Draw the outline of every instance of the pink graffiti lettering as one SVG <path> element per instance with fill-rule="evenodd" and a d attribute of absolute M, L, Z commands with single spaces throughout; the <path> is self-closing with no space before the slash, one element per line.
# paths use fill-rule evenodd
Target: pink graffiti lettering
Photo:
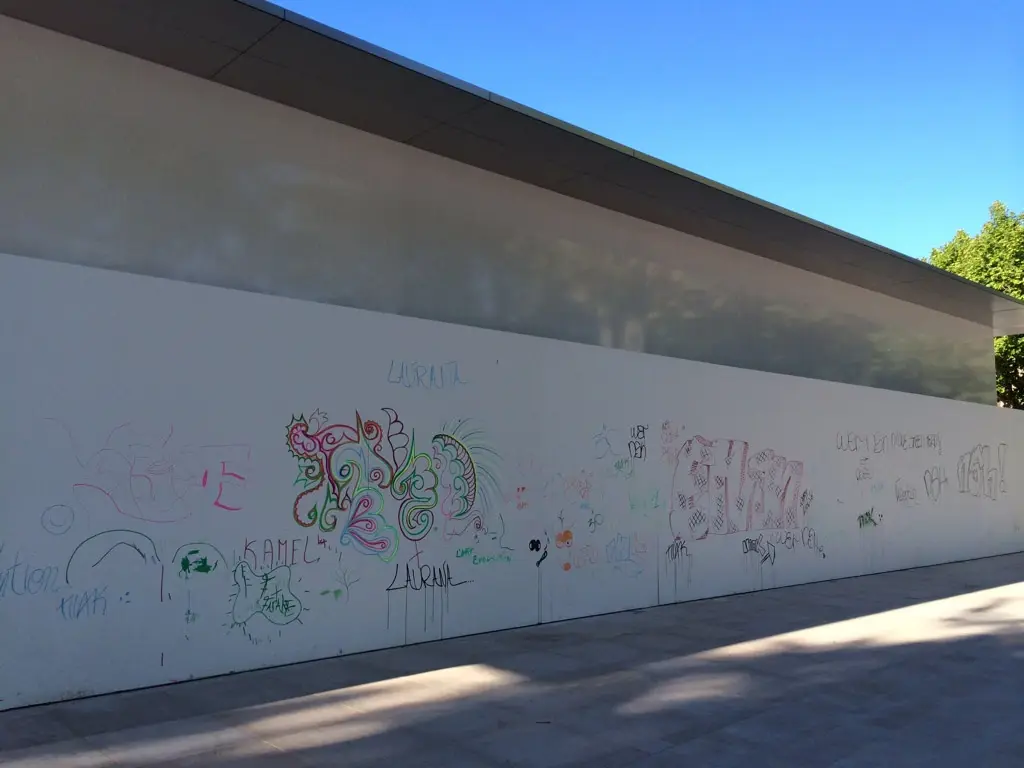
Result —
<path fill-rule="evenodd" d="M 804 464 L 799 461 L 792 461 L 770 449 L 761 450 L 750 457 L 748 442 L 726 439 L 708 440 L 699 435 L 684 443 L 677 453 L 670 513 L 670 521 L 675 535 L 702 539 L 711 534 L 721 535 L 749 531 L 800 528 L 813 496 L 803 488 Z"/>
<path fill-rule="evenodd" d="M 244 484 L 246 477 L 236 472 L 230 471 L 229 472 L 226 461 L 221 461 L 220 477 L 238 482 L 237 483 L 231 482 L 228 487 L 237 487 Z M 233 506 L 222 501 L 222 497 L 225 491 L 225 482 L 223 479 L 218 484 L 218 490 L 216 498 L 213 503 L 213 506 L 229 511 L 240 511 L 243 506 Z M 206 488 L 209 480 L 209 470 L 203 472 L 202 487 Z"/>
<path fill-rule="evenodd" d="M 108 434 L 100 447 L 92 454 L 85 454 L 70 429 L 62 422 L 50 420 L 66 433 L 81 475 L 72 487 L 76 501 L 91 514 L 97 516 L 113 513 L 153 523 L 171 523 L 186 519 L 203 509 L 242 510 L 242 503 L 238 496 L 244 489 L 246 479 L 242 470 L 249 462 L 250 448 L 244 445 L 188 445 L 176 447 L 174 426 L 158 434 L 138 430 L 129 423 L 120 425 Z M 212 488 L 216 479 L 217 491 L 214 496 Z"/>

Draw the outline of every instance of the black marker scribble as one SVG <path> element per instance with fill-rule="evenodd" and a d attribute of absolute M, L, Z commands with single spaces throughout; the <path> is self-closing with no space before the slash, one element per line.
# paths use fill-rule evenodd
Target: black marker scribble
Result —
<path fill-rule="evenodd" d="M 548 556 L 548 548 L 550 541 L 545 531 L 545 542 L 543 546 L 543 551 L 539 558 L 536 562 L 536 566 L 539 568 L 541 564 Z M 541 543 L 539 539 L 532 539 L 529 543 L 529 550 L 533 552 L 541 552 Z"/>
<path fill-rule="evenodd" d="M 752 552 L 761 555 L 761 565 L 769 561 L 773 566 L 776 558 L 776 550 L 774 545 L 764 540 L 764 535 L 762 534 L 755 539 L 751 538 L 744 539 L 742 543 L 742 549 L 745 554 Z"/>
<path fill-rule="evenodd" d="M 114 544 L 102 555 L 95 561 L 91 567 L 95 568 L 97 566 L 112 552 L 119 547 L 124 546 L 136 551 L 140 558 L 145 562 L 146 556 L 139 547 L 131 543 L 122 541 Z"/>
<path fill-rule="evenodd" d="M 416 566 L 410 562 L 405 565 L 405 582 L 400 584 L 399 577 L 399 563 L 395 567 L 395 572 L 392 582 L 386 589 L 387 592 L 406 590 L 419 591 L 425 589 L 440 589 L 446 591 L 450 588 L 460 586 L 471 582 L 471 580 L 465 580 L 457 581 L 453 578 L 449 564 L 445 561 L 439 566 L 422 565 Z"/>
<path fill-rule="evenodd" d="M 859 528 L 872 527 L 877 527 L 882 519 L 882 515 L 880 513 L 876 519 L 874 506 L 857 517 L 857 519 Z"/>
<path fill-rule="evenodd" d="M 139 532 L 125 529 L 114 529 L 95 534 L 81 542 L 72 552 L 65 569 L 65 583 L 71 585 L 72 568 L 77 569 L 82 561 L 92 564 L 86 566 L 90 569 L 97 567 L 118 547 L 125 546 L 137 552 L 144 562 L 161 563 L 154 542 L 149 536 Z"/>

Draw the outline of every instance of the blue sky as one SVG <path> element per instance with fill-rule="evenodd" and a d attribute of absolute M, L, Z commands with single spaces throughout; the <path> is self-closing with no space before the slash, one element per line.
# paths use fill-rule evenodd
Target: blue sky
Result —
<path fill-rule="evenodd" d="M 285 7 L 380 46 L 684 168 L 912 256 L 923 257 L 962 228 L 974 233 L 986 219 L 988 206 L 998 198 L 1017 212 L 1024 208 L 1024 19 L 1021 0 L 855 0 L 635 0 L 631 2 L 600 0 L 375 0 L 371 1 L 283 0 Z"/>

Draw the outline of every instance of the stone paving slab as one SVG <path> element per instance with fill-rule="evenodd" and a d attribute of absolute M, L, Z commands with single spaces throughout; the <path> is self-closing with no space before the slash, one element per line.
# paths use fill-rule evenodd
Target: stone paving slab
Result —
<path fill-rule="evenodd" d="M 1024 553 L 888 574 L 774 590 L 464 638 L 0 713 L 0 765 L 16 768 L 182 767 L 241 768 L 387 765 L 406 760 L 420 768 L 472 766 L 763 766 L 1024 766 Z"/>

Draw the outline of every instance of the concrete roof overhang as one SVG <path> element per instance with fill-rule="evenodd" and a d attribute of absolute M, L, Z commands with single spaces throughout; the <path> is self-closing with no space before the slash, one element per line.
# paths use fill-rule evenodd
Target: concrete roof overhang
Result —
<path fill-rule="evenodd" d="M 901 254 L 716 183 L 436 71 L 261 0 L 0 0 L 1 14 L 203 78 L 343 124 L 609 209 L 782 263 L 990 327 L 994 335 L 1024 333 L 1024 303 Z"/>

